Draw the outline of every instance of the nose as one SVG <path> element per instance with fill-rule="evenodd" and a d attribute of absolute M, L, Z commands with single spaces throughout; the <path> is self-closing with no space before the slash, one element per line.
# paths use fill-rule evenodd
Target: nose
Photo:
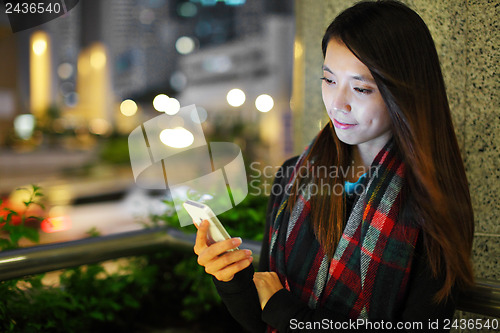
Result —
<path fill-rule="evenodd" d="M 346 88 L 339 85 L 332 93 L 331 106 L 334 109 L 346 112 L 350 112 L 351 110 L 351 106 L 348 97 L 348 92 Z"/>

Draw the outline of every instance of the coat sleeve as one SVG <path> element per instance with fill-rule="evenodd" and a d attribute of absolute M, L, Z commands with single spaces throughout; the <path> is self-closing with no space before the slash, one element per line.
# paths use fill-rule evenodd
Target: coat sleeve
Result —
<path fill-rule="evenodd" d="M 265 332 L 267 325 L 262 319 L 262 312 L 259 301 L 257 291 L 253 282 L 254 267 L 251 265 L 235 275 L 231 281 L 227 282 L 218 281 L 214 276 L 213 280 L 217 290 L 223 302 L 234 319 L 241 324 L 244 329 L 250 332 Z M 269 245 L 268 243 L 269 229 L 272 218 L 273 207 L 280 204 L 282 198 L 283 192 L 276 189 L 280 188 L 284 188 L 288 179 L 290 167 L 296 164 L 297 157 L 288 160 L 281 166 L 276 175 L 272 186 L 275 190 L 271 191 L 266 214 L 266 222 L 259 263 L 260 270 L 265 271 L 269 270 Z"/>

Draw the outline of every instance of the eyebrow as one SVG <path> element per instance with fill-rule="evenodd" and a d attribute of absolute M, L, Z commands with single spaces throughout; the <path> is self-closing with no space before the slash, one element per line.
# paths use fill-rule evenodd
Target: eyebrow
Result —
<path fill-rule="evenodd" d="M 354 75 L 351 78 L 355 80 L 366 82 L 374 84 L 375 83 L 374 79 L 358 74 Z M 335 75 L 329 67 L 325 65 L 322 65 L 322 70 L 323 70 L 332 74 Z"/>

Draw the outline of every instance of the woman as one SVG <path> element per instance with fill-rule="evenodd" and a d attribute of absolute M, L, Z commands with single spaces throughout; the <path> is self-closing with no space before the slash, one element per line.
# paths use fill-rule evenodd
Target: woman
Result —
<path fill-rule="evenodd" d="M 452 318 L 455 306 L 457 288 L 473 284 L 473 274 L 470 260 L 474 223 L 467 181 L 453 127 L 443 79 L 435 46 L 426 25 L 414 11 L 395 1 L 361 2 L 340 14 L 326 30 L 322 44 L 324 58 L 322 84 L 323 99 L 330 121 L 300 157 L 288 160 L 277 174 L 274 185 L 287 190 L 270 198 L 259 273 L 253 273 L 251 252 L 244 250 L 224 252 L 239 245 L 241 241 L 237 239 L 207 245 L 205 223 L 199 228 L 195 249 L 199 263 L 212 275 L 221 297 L 234 317 L 247 329 L 254 332 L 276 329 L 282 332 L 297 329 L 340 328 L 371 330 L 366 321 L 364 326 L 340 326 L 363 318 L 374 324 L 389 323 L 393 328 L 410 329 L 409 323 L 421 323 L 423 329 L 429 329 L 429 319 L 436 320 L 442 330 L 445 318 Z M 335 191 L 340 185 L 345 191 Z M 395 326 L 401 322 L 408 326 Z"/>

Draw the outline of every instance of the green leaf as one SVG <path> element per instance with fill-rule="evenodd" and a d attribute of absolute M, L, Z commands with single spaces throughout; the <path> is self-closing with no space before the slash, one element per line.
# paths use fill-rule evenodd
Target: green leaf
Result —
<path fill-rule="evenodd" d="M 9 208 L 5 207 L 4 210 L 9 212 L 9 215 L 19 216 L 19 214 L 15 211 Z"/>
<path fill-rule="evenodd" d="M 89 313 L 90 317 L 96 319 L 100 321 L 105 321 L 105 317 L 103 313 L 101 313 L 103 312 L 93 311 Z"/>
<path fill-rule="evenodd" d="M 28 227 L 27 226 L 24 230 L 24 237 L 33 242 L 38 243 L 39 241 L 39 234 L 38 230 L 33 229 Z"/>

